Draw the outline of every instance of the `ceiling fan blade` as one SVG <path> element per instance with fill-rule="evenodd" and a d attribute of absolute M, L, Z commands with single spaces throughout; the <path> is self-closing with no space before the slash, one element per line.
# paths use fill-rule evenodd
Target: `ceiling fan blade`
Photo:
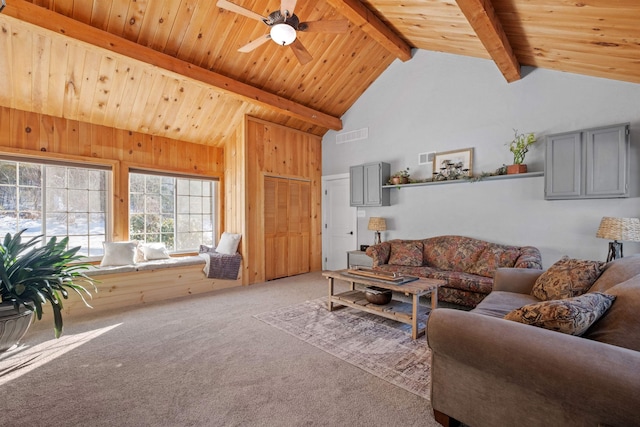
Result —
<path fill-rule="evenodd" d="M 270 40 L 271 40 L 271 36 L 267 33 L 266 35 L 262 37 L 252 41 L 238 49 L 239 52 L 246 53 L 253 51 L 253 50 Z"/>
<path fill-rule="evenodd" d="M 299 40 L 297 38 L 289 45 L 301 65 L 305 65 L 313 59 L 311 55 Z"/>
<path fill-rule="evenodd" d="M 281 0 L 281 5 L 280 9 L 282 16 L 286 16 L 287 18 L 293 15 L 294 14 L 294 10 L 297 2 L 296 0 Z"/>
<path fill-rule="evenodd" d="M 241 15 L 263 22 L 267 19 L 258 14 L 252 11 L 225 0 L 217 0 L 217 6 L 223 9 L 240 14 Z"/>
<path fill-rule="evenodd" d="M 346 33 L 349 28 L 349 20 L 329 20 L 327 21 L 318 21 L 304 22 L 299 24 L 299 31 L 314 32 L 337 33 Z"/>

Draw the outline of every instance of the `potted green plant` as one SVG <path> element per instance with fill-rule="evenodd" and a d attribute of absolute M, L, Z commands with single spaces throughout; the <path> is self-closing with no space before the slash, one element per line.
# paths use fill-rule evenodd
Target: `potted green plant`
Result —
<path fill-rule="evenodd" d="M 80 247 L 67 249 L 68 237 L 59 240 L 53 236 L 46 244 L 39 246 L 43 235 L 35 236 L 23 242 L 22 235 L 26 229 L 12 235 L 8 232 L 0 245 L 0 322 L 13 322 L 9 328 L 0 324 L 0 332 L 10 332 L 6 338 L 0 334 L 0 352 L 6 350 L 16 344 L 26 332 L 34 313 L 38 319 L 42 319 L 43 305 L 50 303 L 53 312 L 54 326 L 54 334 L 56 338 L 60 337 L 63 328 L 62 309 L 62 299 L 67 299 L 70 290 L 78 294 L 84 303 L 90 307 L 85 297 L 91 297 L 91 293 L 80 283 L 91 284 L 95 290 L 94 280 L 82 273 L 91 265 L 77 262 L 83 257 L 76 255 Z M 19 325 L 25 330 L 15 328 Z"/>
<path fill-rule="evenodd" d="M 390 176 L 389 183 L 395 185 L 405 184 L 409 183 L 409 177 L 410 175 L 409 170 L 409 166 L 405 169 L 399 171 Z"/>
<path fill-rule="evenodd" d="M 529 147 L 533 145 L 537 141 L 533 133 L 523 134 L 525 133 L 520 134 L 517 130 L 514 130 L 515 135 L 513 140 L 508 145 L 510 150 L 513 154 L 514 160 L 512 165 L 507 166 L 507 174 L 522 173 L 527 172 L 527 165 L 523 164 L 526 154 L 529 150 Z"/>

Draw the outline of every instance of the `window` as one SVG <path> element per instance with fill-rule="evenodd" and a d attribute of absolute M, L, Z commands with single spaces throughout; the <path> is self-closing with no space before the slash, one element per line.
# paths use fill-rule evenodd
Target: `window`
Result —
<path fill-rule="evenodd" d="M 214 241 L 215 221 L 215 206 L 217 182 L 213 180 L 196 179 L 137 172 L 133 172 L 129 174 L 130 202 L 130 239 L 148 242 L 162 242 L 171 251 L 195 251 L 201 244 L 212 245 Z"/>
<path fill-rule="evenodd" d="M 62 164 L 44 164 L 0 159 L 0 236 L 26 229 L 25 236 L 45 235 L 45 241 L 54 236 L 61 238 L 69 236 L 69 247 L 80 246 L 79 254 L 87 256 L 99 256 L 103 254 L 102 242 L 106 239 L 108 200 L 110 172 L 104 169 L 79 167 Z"/>

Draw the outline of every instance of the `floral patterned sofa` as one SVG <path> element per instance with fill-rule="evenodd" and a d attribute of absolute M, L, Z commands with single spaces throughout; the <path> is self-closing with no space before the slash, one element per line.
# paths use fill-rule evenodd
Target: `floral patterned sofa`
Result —
<path fill-rule="evenodd" d="M 446 280 L 447 284 L 438 290 L 438 300 L 470 307 L 474 307 L 492 291 L 494 274 L 497 268 L 517 268 L 542 269 L 541 253 L 537 248 L 530 246 L 521 247 L 498 244 L 464 236 L 447 235 L 417 240 L 393 240 L 367 247 L 366 254 L 373 259 L 373 269 L 423 277 Z"/>

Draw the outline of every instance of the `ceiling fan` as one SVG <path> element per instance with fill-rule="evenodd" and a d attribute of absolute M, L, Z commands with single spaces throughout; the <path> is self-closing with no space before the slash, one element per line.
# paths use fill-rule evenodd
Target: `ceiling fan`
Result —
<path fill-rule="evenodd" d="M 320 21 L 300 22 L 299 17 L 293 13 L 297 0 L 281 0 L 280 10 L 275 10 L 266 17 L 247 9 L 225 0 L 217 0 L 217 6 L 221 8 L 262 22 L 270 28 L 270 32 L 262 37 L 252 41 L 239 49 L 239 52 L 250 52 L 270 40 L 282 46 L 289 45 L 301 65 L 310 62 L 313 58 L 297 37 L 296 32 L 315 32 L 344 33 L 348 31 L 349 22 L 345 20 Z"/>

